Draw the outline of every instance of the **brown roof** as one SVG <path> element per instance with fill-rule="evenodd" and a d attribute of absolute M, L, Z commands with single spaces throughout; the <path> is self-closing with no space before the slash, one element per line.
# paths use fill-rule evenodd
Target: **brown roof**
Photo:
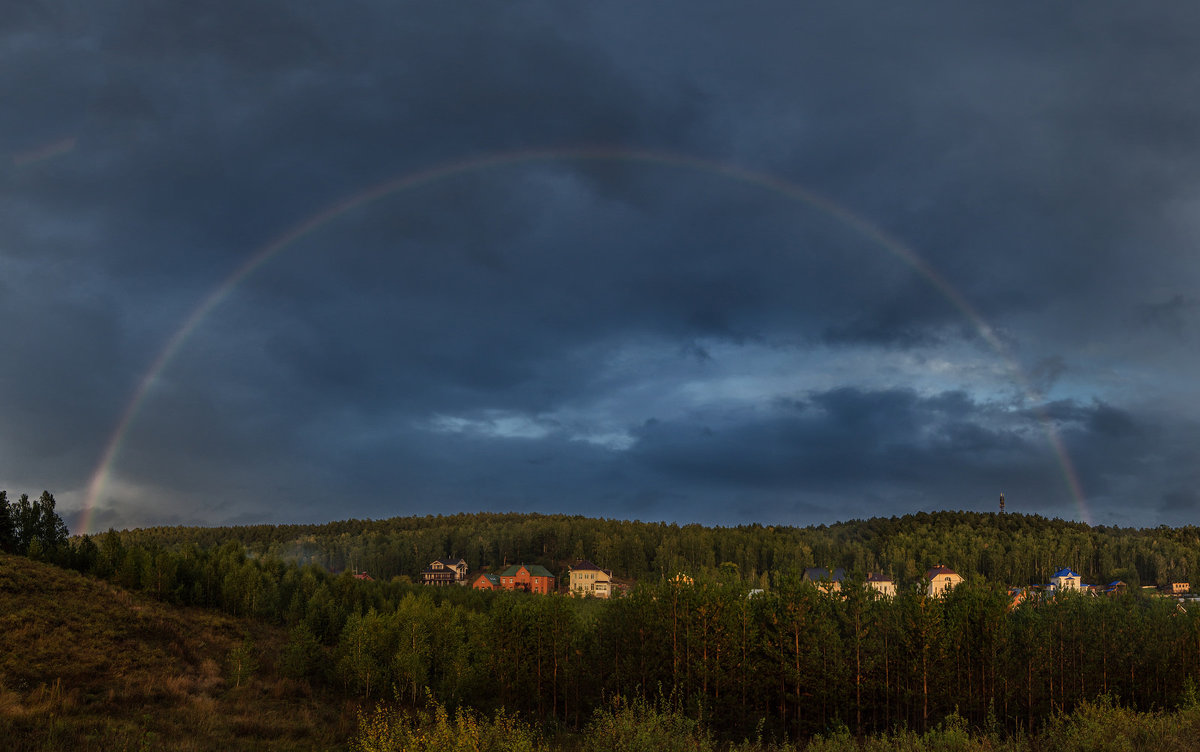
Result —
<path fill-rule="evenodd" d="M 603 569 L 586 559 L 580 559 L 578 563 L 570 568 L 571 571 L 600 571 L 610 575 L 611 577 L 611 571 Z"/>
<path fill-rule="evenodd" d="M 892 578 L 882 574 L 876 573 L 869 573 L 866 579 L 867 582 L 891 582 Z"/>
<path fill-rule="evenodd" d="M 941 575 L 952 575 L 961 576 L 956 572 L 949 568 L 939 564 L 927 571 L 925 575 L 925 580 L 930 580 Z"/>

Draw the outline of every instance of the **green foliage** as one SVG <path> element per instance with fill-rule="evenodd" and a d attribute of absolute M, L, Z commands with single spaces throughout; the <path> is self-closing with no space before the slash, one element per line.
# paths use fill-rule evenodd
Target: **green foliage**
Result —
<path fill-rule="evenodd" d="M 1190 676 L 1185 678 L 1178 705 L 1182 709 L 1187 710 L 1191 710 L 1200 708 L 1200 691 L 1198 691 L 1196 681 Z"/>
<path fill-rule="evenodd" d="M 281 652 L 279 662 L 280 673 L 289 678 L 300 680 L 320 678 L 320 672 L 324 650 L 306 624 L 300 623 L 290 628 L 288 640 Z"/>
<path fill-rule="evenodd" d="M 38 499 L 31 501 L 27 494 L 22 494 L 16 502 L 9 502 L 6 491 L 0 490 L 0 551 L 32 556 L 36 558 L 54 558 L 67 543 L 68 531 L 65 524 L 55 511 L 56 501 L 50 491 L 44 491 Z"/>
<path fill-rule="evenodd" d="M 607 706 L 596 710 L 584 733 L 583 752 L 709 752 L 716 748 L 713 738 L 700 722 L 687 716 L 679 710 L 670 708 L 664 703 L 652 704 L 640 699 L 629 701 L 616 698 Z"/>
<path fill-rule="evenodd" d="M 390 685 L 392 676 L 390 656 L 395 652 L 393 646 L 395 634 L 390 627 L 388 618 L 372 609 L 365 614 L 351 613 L 340 636 L 335 653 L 337 671 L 348 689 L 361 694 L 369 700 L 372 693 Z"/>
<path fill-rule="evenodd" d="M 167 602 L 218 608 L 294 629 L 277 662 L 280 672 L 299 680 L 321 676 L 323 665 L 342 690 L 361 701 L 391 696 L 413 708 L 427 691 L 440 702 L 489 714 L 503 707 L 556 729 L 582 729 L 610 697 L 641 698 L 667 694 L 723 741 L 752 738 L 838 743 L 833 729 L 843 728 L 857 739 L 905 727 L 912 738 L 951 746 L 970 728 L 995 742 L 1020 729 L 1034 734 L 1052 717 L 1108 694 L 1120 705 L 1141 712 L 1187 704 L 1187 680 L 1200 677 L 1200 608 L 1185 613 L 1167 599 L 1063 597 L 1010 608 L 1003 572 L 1051 570 L 1052 563 L 1091 555 L 1095 571 L 1112 571 L 1120 561 L 1144 568 L 1150 551 L 1170 552 L 1161 570 L 1179 572 L 1200 542 L 1194 528 L 1127 532 L 1034 518 L 948 513 L 803 529 L 754 526 L 723 530 L 536 515 L 477 515 L 226 530 L 253 540 L 248 548 L 237 540 L 217 541 L 209 530 L 175 529 L 124 532 L 77 540 L 70 561 Z M 568 551 L 658 571 L 612 601 L 424 587 L 386 578 L 387 562 L 427 561 L 472 547 L 483 555 L 551 564 Z M 862 587 L 865 571 L 890 561 L 913 577 L 940 559 L 971 575 L 966 584 L 932 600 L 911 586 L 886 599 Z M 851 572 L 838 595 L 826 595 L 796 576 L 799 563 L 848 566 Z M 311 562 L 350 558 L 377 574 L 373 582 L 332 574 Z M 682 585 L 668 579 L 681 569 L 692 573 L 696 584 Z"/>
<path fill-rule="evenodd" d="M 1070 714 L 1056 714 L 1045 727 L 1040 740 L 1045 747 L 1060 752 L 1131 752 L 1153 748 L 1162 749 L 1171 742 L 1176 735 L 1174 725 L 1182 716 L 1172 718 L 1155 713 L 1141 713 L 1117 705 L 1107 696 L 1095 702 L 1084 702 Z"/>
<path fill-rule="evenodd" d="M 1090 582 L 1105 583 L 1119 579 L 1132 586 L 1187 578 L 1200 566 L 1200 527 L 1139 529 L 1105 527 L 1030 515 L 945 511 L 807 527 L 745 525 L 724 528 L 598 519 L 564 515 L 468 514 L 344 521 L 318 525 L 268 525 L 216 528 L 155 528 L 126 532 L 127 542 L 173 546 L 190 543 L 212 548 L 234 539 L 254 552 L 341 571 L 353 564 L 383 581 L 399 575 L 414 578 L 433 560 L 449 555 L 466 557 L 473 570 L 519 561 L 541 564 L 558 573 L 579 558 L 589 558 L 623 578 L 658 581 L 679 571 L 716 577 L 723 563 L 735 565 L 738 579 L 751 587 L 774 586 L 784 574 L 811 566 L 844 567 L 849 571 L 887 573 L 903 585 L 914 583 L 931 564 L 942 561 L 968 578 L 1004 584 L 1043 583 L 1059 567 L 1071 565 Z"/>
<path fill-rule="evenodd" d="M 433 703 L 430 710 L 419 713 L 411 713 L 380 705 L 371 715 L 359 713 L 359 730 L 350 747 L 358 752 L 541 752 L 547 749 L 533 728 L 502 710 L 489 717 L 483 717 L 471 710 L 461 709 L 452 714 L 441 703 Z"/>
<path fill-rule="evenodd" d="M 7 491 L 0 489 L 0 552 L 12 553 L 16 551 L 17 536 L 16 531 L 16 523 L 7 496 Z"/>
<path fill-rule="evenodd" d="M 416 703 L 419 695 L 428 687 L 431 678 L 433 643 L 440 629 L 437 610 L 427 600 L 408 595 L 397 606 L 394 622 L 396 632 L 395 647 L 392 656 L 392 665 L 398 689 L 408 689 L 410 702 Z"/>
<path fill-rule="evenodd" d="M 235 687 L 239 687 L 257 672 L 259 668 L 257 648 L 254 641 L 247 635 L 243 641 L 231 650 L 227 661 L 229 682 Z"/>

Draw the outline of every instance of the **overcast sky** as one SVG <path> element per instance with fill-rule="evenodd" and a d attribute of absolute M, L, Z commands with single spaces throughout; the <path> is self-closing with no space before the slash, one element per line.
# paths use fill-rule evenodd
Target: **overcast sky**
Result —
<path fill-rule="evenodd" d="M 20 2 L 0 15 L 0 483 L 12 495 L 52 490 L 73 531 L 114 526 L 309 521 L 468 511 L 528 511 L 685 522 L 806 524 L 937 509 L 994 510 L 1003 491 L 1010 510 L 1122 525 L 1196 524 L 1200 482 L 1200 5 L 1177 3 L 521 2 L 97 2 Z"/>

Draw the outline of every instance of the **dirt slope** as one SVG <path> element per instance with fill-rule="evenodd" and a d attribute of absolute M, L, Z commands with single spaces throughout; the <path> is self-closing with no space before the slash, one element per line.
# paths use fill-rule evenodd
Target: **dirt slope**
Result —
<path fill-rule="evenodd" d="M 83 575 L 19 557 L 0 555 L 0 737 L 6 750 L 224 750 L 237 749 L 304 750 L 342 748 L 354 725 L 355 707 L 329 690 L 280 677 L 275 669 L 278 653 L 287 638 L 283 630 L 201 609 L 172 607 Z M 232 686 L 230 655 L 248 637 L 254 642 L 257 671 L 239 687 Z"/>

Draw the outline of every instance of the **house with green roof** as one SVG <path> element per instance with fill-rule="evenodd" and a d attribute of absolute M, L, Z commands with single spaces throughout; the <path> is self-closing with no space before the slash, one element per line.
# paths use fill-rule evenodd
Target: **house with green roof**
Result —
<path fill-rule="evenodd" d="M 556 578 L 551 572 L 541 565 L 516 564 L 508 567 L 499 574 L 501 587 L 510 590 L 547 594 L 554 591 L 556 586 Z"/>

